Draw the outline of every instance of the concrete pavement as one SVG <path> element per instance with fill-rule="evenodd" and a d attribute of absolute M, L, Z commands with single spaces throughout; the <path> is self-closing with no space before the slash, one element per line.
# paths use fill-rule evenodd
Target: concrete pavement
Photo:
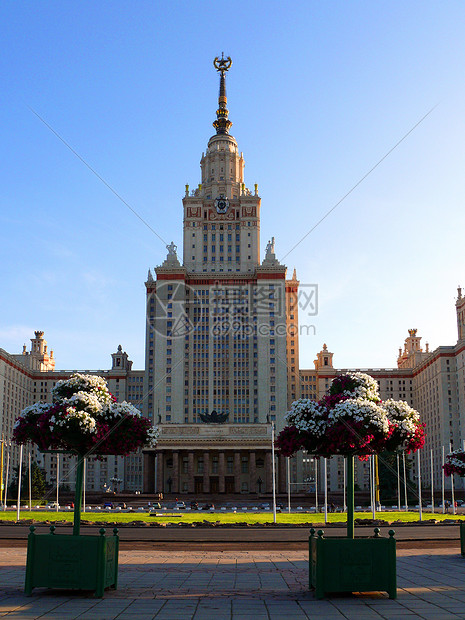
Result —
<path fill-rule="evenodd" d="M 319 602 L 308 589 L 308 553 L 304 551 L 157 551 L 121 551 L 120 558 L 119 587 L 117 591 L 106 591 L 104 599 L 94 599 L 91 594 L 58 590 L 35 589 L 31 598 L 22 595 L 26 549 L 17 548 L 0 549 L 0 617 L 12 619 L 46 618 L 50 619 L 77 618 L 81 620 L 130 619 L 185 620 L 218 620 L 303 618 L 346 619 L 386 619 L 422 618 L 426 620 L 465 618 L 465 562 L 458 549 L 412 550 L 399 550 L 397 563 L 398 581 L 398 599 L 394 601 L 379 592 L 341 597 L 334 596 Z"/>

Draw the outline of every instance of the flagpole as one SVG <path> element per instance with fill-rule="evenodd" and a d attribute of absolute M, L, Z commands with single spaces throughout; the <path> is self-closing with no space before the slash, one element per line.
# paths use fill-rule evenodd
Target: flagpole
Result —
<path fill-rule="evenodd" d="M 271 422 L 272 444 L 272 484 L 273 506 L 273 522 L 276 523 L 276 487 L 275 466 L 275 462 L 274 429 L 274 422 Z"/>
<path fill-rule="evenodd" d="M 403 466 L 404 486 L 404 490 L 405 508 L 405 512 L 408 512 L 408 508 L 407 489 L 406 466 L 405 459 L 405 452 L 402 453 L 403 459 Z"/>
<path fill-rule="evenodd" d="M 401 491 L 400 470 L 400 458 L 398 452 L 397 454 L 397 487 L 398 505 L 398 509 L 400 512 L 401 508 Z"/>
<path fill-rule="evenodd" d="M 434 515 L 434 508 L 435 510 L 434 501 L 434 482 L 433 461 L 433 449 L 431 449 L 430 461 L 431 463 L 431 496 L 432 512 Z"/>
<path fill-rule="evenodd" d="M 442 512 L 444 515 L 445 511 L 445 491 L 444 486 L 445 482 L 444 475 L 444 470 L 442 466 Z M 442 450 L 442 464 L 444 467 L 445 457 L 445 450 L 444 446 L 441 446 Z"/>
<path fill-rule="evenodd" d="M 325 522 L 326 524 L 328 520 L 327 516 L 328 514 L 327 497 L 327 493 L 328 489 L 327 488 L 327 460 L 325 456 L 324 461 L 324 510 Z"/>
<path fill-rule="evenodd" d="M 418 475 L 418 479 L 419 501 L 419 520 L 422 521 L 422 492 L 421 471 L 420 450 L 417 451 Z"/>
<path fill-rule="evenodd" d="M 18 481 L 17 504 L 17 522 L 21 521 L 20 520 L 20 509 L 21 491 L 22 469 L 23 446 L 23 444 L 20 444 L 19 468 L 18 471 Z"/>

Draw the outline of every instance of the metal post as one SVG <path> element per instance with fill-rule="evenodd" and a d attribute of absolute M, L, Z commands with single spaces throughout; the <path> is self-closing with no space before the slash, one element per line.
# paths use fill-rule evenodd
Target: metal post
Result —
<path fill-rule="evenodd" d="M 5 482 L 4 503 L 4 507 L 6 511 L 7 509 L 7 496 L 9 480 L 9 468 L 10 460 L 11 442 L 10 442 L 8 447 L 7 458 L 6 473 L 5 478 Z"/>
<path fill-rule="evenodd" d="M 286 460 L 287 466 L 287 477 L 288 497 L 288 513 L 292 512 L 291 511 L 291 494 L 290 473 L 290 457 L 287 457 L 287 462 Z"/>
<path fill-rule="evenodd" d="M 29 449 L 28 456 L 28 473 L 29 493 L 29 511 L 32 511 L 32 485 L 31 464 L 31 452 Z"/>
<path fill-rule="evenodd" d="M 84 458 L 83 461 L 83 512 L 86 512 L 86 458 Z"/>
<path fill-rule="evenodd" d="M 354 456 L 346 456 L 347 464 L 347 538 L 354 538 Z"/>
<path fill-rule="evenodd" d="M 403 459 L 403 466 L 404 486 L 404 491 L 405 507 L 405 511 L 408 512 L 408 508 L 407 489 L 406 466 L 405 459 L 405 452 L 402 453 Z"/>
<path fill-rule="evenodd" d="M 4 451 L 4 436 L 2 432 L 1 445 L 0 466 L 0 504 L 3 496 L 4 485 L 3 482 L 3 473 Z"/>
<path fill-rule="evenodd" d="M 329 522 L 327 517 L 328 515 L 327 494 L 328 491 L 327 486 L 327 459 L 325 456 L 324 461 L 324 511 L 325 523 Z"/>
<path fill-rule="evenodd" d="M 451 474 L 450 478 L 451 480 L 451 494 L 452 506 L 452 510 L 454 515 L 456 514 L 455 503 L 454 483 L 454 474 Z M 452 446 L 453 445 L 449 444 L 449 452 L 452 452 Z"/>
<path fill-rule="evenodd" d="M 273 506 L 273 522 L 276 523 L 276 488 L 275 465 L 275 456 L 274 433 L 274 422 L 271 422 L 272 442 L 272 484 Z"/>
<path fill-rule="evenodd" d="M 442 512 L 444 515 L 445 511 L 445 487 L 444 489 L 445 482 L 444 475 L 444 471 L 443 467 L 442 468 Z M 445 458 L 445 449 L 443 445 L 442 448 L 442 466 L 443 466 L 444 466 Z"/>
<path fill-rule="evenodd" d="M 433 461 L 433 449 L 431 449 L 430 459 L 431 471 L 431 495 L 432 513 L 434 514 L 435 507 L 434 504 L 434 482 Z"/>
<path fill-rule="evenodd" d="M 317 512 L 319 511 L 318 500 L 318 460 L 315 456 L 314 460 L 315 466 L 315 511 Z"/>
<path fill-rule="evenodd" d="M 398 452 L 397 454 L 397 487 L 398 505 L 398 509 L 400 512 L 401 508 L 401 490 L 400 469 L 400 458 Z"/>
<path fill-rule="evenodd" d="M 17 504 L 17 522 L 19 522 L 20 518 L 20 510 L 21 490 L 22 468 L 22 467 L 23 445 L 21 443 L 20 448 L 19 466 L 18 473 L 18 483 Z"/>
<path fill-rule="evenodd" d="M 374 459 L 374 455 L 371 455 L 369 459 L 370 477 L 370 494 L 371 498 L 372 518 L 376 520 L 375 492 L 375 479 L 374 470 L 375 466 Z"/>
<path fill-rule="evenodd" d="M 56 479 L 57 477 L 56 484 L 57 482 L 56 495 L 56 512 L 60 511 L 59 510 L 59 453 L 57 453 L 57 474 Z"/>
<path fill-rule="evenodd" d="M 419 520 L 422 521 L 422 488 L 421 469 L 420 452 L 418 449 L 417 453 L 417 457 L 418 477 L 418 481 L 419 501 Z"/>
<path fill-rule="evenodd" d="M 379 471 L 378 454 L 374 454 L 374 478 L 375 500 L 375 510 L 381 510 L 380 499 L 380 492 L 379 475 Z"/>
<path fill-rule="evenodd" d="M 343 456 L 343 512 L 345 513 L 347 510 L 347 504 L 346 483 L 346 460 Z"/>
<path fill-rule="evenodd" d="M 74 517 L 73 530 L 73 535 L 79 535 L 80 533 L 81 506 L 83 486 L 84 466 L 84 459 L 82 455 L 78 455 L 78 459 L 76 472 L 75 487 Z"/>

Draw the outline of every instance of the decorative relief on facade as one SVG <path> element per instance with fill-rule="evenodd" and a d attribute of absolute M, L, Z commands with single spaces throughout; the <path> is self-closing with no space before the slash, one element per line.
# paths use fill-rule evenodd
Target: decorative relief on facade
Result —
<path fill-rule="evenodd" d="M 246 206 L 242 208 L 242 216 L 245 217 L 256 217 L 256 207 L 254 206 Z"/>

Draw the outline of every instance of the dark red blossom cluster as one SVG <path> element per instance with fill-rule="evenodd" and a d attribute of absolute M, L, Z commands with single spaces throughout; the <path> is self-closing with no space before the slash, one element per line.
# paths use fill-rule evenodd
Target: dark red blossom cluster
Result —
<path fill-rule="evenodd" d="M 363 419 L 350 413 L 354 406 L 341 415 L 340 407 L 336 416 L 330 416 L 331 412 L 339 403 L 357 397 L 353 393 L 359 385 L 368 385 L 371 380 L 368 376 L 340 375 L 334 379 L 328 393 L 318 402 L 317 419 L 328 422 L 323 432 L 320 424 L 313 427 L 318 431 L 302 430 L 291 424 L 286 427 L 279 433 L 276 443 L 277 449 L 285 456 L 291 456 L 302 449 L 317 456 L 328 457 L 336 454 L 347 455 L 357 455 L 360 460 L 366 460 L 370 454 L 374 454 L 384 451 L 394 451 L 402 447 L 408 452 L 414 452 L 425 445 L 425 424 L 415 423 L 415 431 L 406 438 L 406 432 L 397 421 L 384 418 L 383 426 L 379 427 L 379 421 L 370 417 L 370 413 L 366 411 L 366 404 L 362 403 L 360 411 L 365 411 Z M 300 401 L 298 405 L 298 416 L 308 421 L 310 430 L 315 421 L 312 417 L 316 414 L 314 404 Z M 374 407 L 383 406 L 374 392 L 370 398 Z M 305 423 L 300 427 L 306 429 Z"/>
<path fill-rule="evenodd" d="M 465 452 L 458 450 L 446 456 L 446 462 L 443 466 L 443 469 L 446 476 L 450 476 L 454 474 L 461 476 L 465 476 Z"/>
<path fill-rule="evenodd" d="M 131 406 L 120 409 L 120 413 L 114 413 L 109 402 L 113 403 L 117 400 L 108 391 L 103 380 L 101 386 L 96 384 L 95 378 L 83 375 L 77 377 L 83 380 L 76 381 L 76 376 L 58 385 L 54 391 L 54 402 L 49 405 L 38 403 L 34 406 L 26 408 L 16 422 L 13 432 L 13 439 L 18 445 L 30 442 L 37 445 L 41 451 L 48 450 L 62 450 L 84 454 L 105 455 L 103 454 L 126 455 L 151 443 L 154 439 L 154 430 L 149 419 L 143 417 Z M 82 409 L 84 416 L 76 415 L 75 409 L 69 407 L 69 398 L 79 391 L 83 391 L 96 395 L 102 405 L 99 411 L 88 414 Z"/>

